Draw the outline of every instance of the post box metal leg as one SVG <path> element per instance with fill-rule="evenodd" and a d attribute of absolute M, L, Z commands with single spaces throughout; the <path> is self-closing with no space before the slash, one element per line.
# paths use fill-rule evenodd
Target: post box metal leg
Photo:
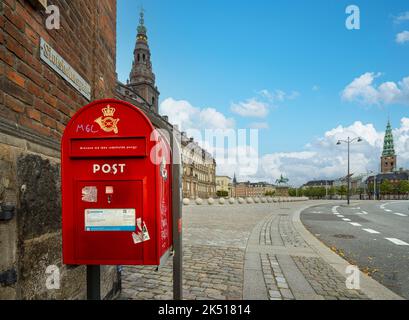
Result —
<path fill-rule="evenodd" d="M 98 265 L 87 265 L 87 300 L 101 300 L 100 285 L 100 266 Z"/>

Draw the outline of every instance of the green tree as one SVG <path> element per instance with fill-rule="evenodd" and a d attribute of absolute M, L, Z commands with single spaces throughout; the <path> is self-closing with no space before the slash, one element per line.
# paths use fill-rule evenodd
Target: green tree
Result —
<path fill-rule="evenodd" d="M 389 194 L 393 193 L 393 187 L 392 183 L 388 180 L 385 180 L 381 183 L 380 188 L 380 193 L 383 195 Z"/>
<path fill-rule="evenodd" d="M 293 188 L 290 188 L 289 191 L 289 196 L 294 197 L 298 196 L 297 195 L 297 189 Z"/>
<path fill-rule="evenodd" d="M 275 195 L 275 191 L 267 191 L 266 193 L 265 191 L 265 196 L 274 196 Z"/>
<path fill-rule="evenodd" d="M 220 191 L 216 191 L 218 192 L 216 193 L 218 197 L 227 197 L 228 195 L 228 191 L 222 190 L 218 190 Z"/>
<path fill-rule="evenodd" d="M 401 194 L 408 194 L 409 192 L 409 181 L 407 180 L 403 180 L 399 182 L 398 187 L 398 193 Z"/>
<path fill-rule="evenodd" d="M 340 185 L 337 189 L 337 193 L 342 196 L 348 195 L 347 194 L 347 187 L 343 185 L 341 187 Z"/>

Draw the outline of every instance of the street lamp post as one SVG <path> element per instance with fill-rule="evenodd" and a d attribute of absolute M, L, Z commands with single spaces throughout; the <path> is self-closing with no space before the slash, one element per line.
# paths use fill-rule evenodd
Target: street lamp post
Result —
<path fill-rule="evenodd" d="M 359 137 L 351 139 L 348 135 L 348 139 L 346 140 L 339 140 L 337 143 L 337 145 L 341 145 L 342 143 L 346 143 L 348 147 L 348 164 L 347 183 L 347 200 L 348 206 L 350 203 L 350 144 L 356 142 L 360 142 L 363 140 Z"/>

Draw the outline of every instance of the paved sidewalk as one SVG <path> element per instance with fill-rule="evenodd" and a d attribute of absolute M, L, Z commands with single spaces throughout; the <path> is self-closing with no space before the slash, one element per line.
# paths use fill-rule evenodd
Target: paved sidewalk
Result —
<path fill-rule="evenodd" d="M 246 254 L 244 276 L 244 299 L 292 300 L 297 299 L 320 300 L 357 299 L 369 299 L 366 295 L 357 290 L 347 290 L 345 283 L 345 277 L 340 274 L 320 257 L 306 242 L 294 227 L 292 221 L 292 217 L 295 211 L 300 210 L 300 206 L 286 203 L 278 207 L 271 216 L 259 223 L 250 237 Z"/>
<path fill-rule="evenodd" d="M 299 299 L 316 300 L 390 298 L 397 298 L 379 284 L 363 275 L 364 292 L 357 290 L 348 290 L 345 284 L 347 263 L 308 233 L 299 220 L 299 212 L 308 206 L 319 205 L 317 201 L 295 203 L 211 206 L 206 205 L 200 206 L 195 205 L 184 207 L 183 254 L 184 268 L 183 279 L 184 299 L 233 299 L 290 300 Z M 158 271 L 151 267 L 130 266 L 124 268 L 122 282 L 123 289 L 120 299 L 172 299 L 172 263 L 171 259 Z"/>

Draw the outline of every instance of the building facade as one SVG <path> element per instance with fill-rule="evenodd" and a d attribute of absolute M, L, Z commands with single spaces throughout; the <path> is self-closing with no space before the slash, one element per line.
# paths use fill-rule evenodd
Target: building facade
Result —
<path fill-rule="evenodd" d="M 226 193 L 230 197 L 234 196 L 233 195 L 232 189 L 233 189 L 232 179 L 230 177 L 226 176 L 216 176 L 216 194 L 218 191 L 222 191 Z"/>
<path fill-rule="evenodd" d="M 389 120 L 388 122 L 384 139 L 384 145 L 382 154 L 381 159 L 381 173 L 390 173 L 396 171 L 397 165 L 397 157 L 395 153 L 393 135 L 391 125 Z"/>
<path fill-rule="evenodd" d="M 64 0 L 48 1 L 59 8 L 61 25 L 51 29 L 45 23 L 48 16 L 43 5 L 46 1 L 33 0 L 29 1 L 5 0 L 0 2 L 0 218 L 0 299 L 83 299 L 86 295 L 86 266 L 66 266 L 62 264 L 60 168 L 60 140 L 66 124 L 79 108 L 93 100 L 115 96 L 116 78 L 116 0 L 89 1 L 85 0 L 68 1 Z M 118 293 L 119 279 L 117 268 L 112 266 L 101 266 L 101 297 L 108 298 Z M 48 266 L 56 266 L 60 271 L 61 289 L 49 291 L 46 286 L 46 271 Z"/>
<path fill-rule="evenodd" d="M 259 182 L 255 183 L 247 182 L 238 182 L 234 187 L 234 191 L 235 197 L 263 197 L 267 195 L 271 195 L 275 194 L 276 190 L 276 186 L 273 185 L 265 182 Z"/>
<path fill-rule="evenodd" d="M 176 137 L 180 137 L 182 168 L 182 193 L 184 198 L 194 199 L 198 197 L 205 199 L 216 196 L 216 163 L 214 159 L 207 151 L 203 149 L 192 139 L 187 137 L 185 133 L 179 131 L 179 128 L 169 123 L 168 117 L 159 115 L 158 105 L 159 99 L 159 92 L 155 82 L 155 76 L 152 65 L 151 54 L 148 43 L 148 38 L 143 10 L 140 14 L 139 24 L 137 28 L 137 35 L 132 66 L 129 79 L 126 84 L 118 82 L 117 85 L 116 97 L 138 105 L 157 128 L 167 128 L 167 130 L 173 132 Z"/>
<path fill-rule="evenodd" d="M 182 185 L 182 189 L 183 197 L 191 199 L 200 198 L 205 199 L 216 196 L 216 163 L 212 156 L 205 150 L 200 147 L 192 138 L 188 138 L 185 133 L 182 133 L 182 162 L 183 166 Z"/>
<path fill-rule="evenodd" d="M 308 182 L 302 186 L 303 189 L 307 188 L 316 187 L 321 187 L 330 188 L 333 186 L 334 182 L 334 180 L 314 180 Z"/>

